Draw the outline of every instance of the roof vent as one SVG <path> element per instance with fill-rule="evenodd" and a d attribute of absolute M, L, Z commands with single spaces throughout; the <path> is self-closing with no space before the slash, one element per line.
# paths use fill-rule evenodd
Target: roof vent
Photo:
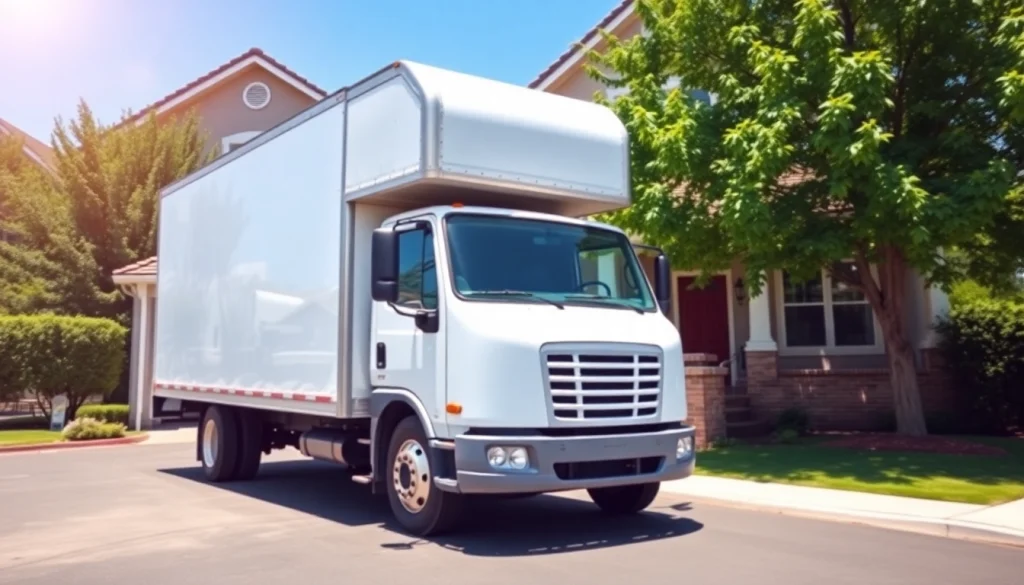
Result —
<path fill-rule="evenodd" d="M 271 96 L 270 88 L 265 83 L 259 82 L 253 82 L 246 86 L 242 93 L 243 101 L 247 107 L 254 110 L 258 110 L 264 108 L 270 102 Z"/>

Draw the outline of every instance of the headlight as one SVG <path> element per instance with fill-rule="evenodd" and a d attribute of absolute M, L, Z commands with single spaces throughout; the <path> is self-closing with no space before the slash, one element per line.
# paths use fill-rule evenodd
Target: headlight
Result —
<path fill-rule="evenodd" d="M 519 470 L 525 469 L 528 465 L 529 462 L 527 453 L 525 449 L 521 447 L 514 447 L 509 451 L 508 458 L 508 463 L 511 468 Z"/>
<path fill-rule="evenodd" d="M 489 463 L 492 467 L 499 468 L 504 467 L 507 461 L 508 457 L 506 450 L 502 447 L 492 447 L 487 451 L 487 456 Z"/>
<path fill-rule="evenodd" d="M 526 448 L 519 446 L 492 446 L 487 451 L 487 458 L 489 463 L 492 468 L 500 470 L 523 470 L 529 468 L 529 456 Z"/>
<path fill-rule="evenodd" d="M 693 440 L 691 436 L 686 436 L 678 438 L 676 454 L 677 459 L 683 459 L 688 457 L 692 453 L 693 445 Z"/>

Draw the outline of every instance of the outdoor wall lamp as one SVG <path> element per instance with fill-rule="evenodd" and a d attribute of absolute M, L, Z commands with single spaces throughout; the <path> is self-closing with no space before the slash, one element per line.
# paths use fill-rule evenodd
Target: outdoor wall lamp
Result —
<path fill-rule="evenodd" d="M 740 276 L 736 281 L 734 286 L 735 294 L 736 303 L 742 305 L 745 299 L 745 288 L 743 279 Z"/>

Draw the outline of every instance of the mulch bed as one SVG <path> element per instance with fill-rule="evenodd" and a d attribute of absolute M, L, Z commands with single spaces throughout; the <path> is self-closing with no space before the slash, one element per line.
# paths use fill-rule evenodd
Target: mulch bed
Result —
<path fill-rule="evenodd" d="M 825 446 L 874 451 L 889 451 L 918 452 L 959 455 L 1007 455 L 1006 451 L 998 447 L 969 441 L 961 439 L 939 436 L 911 437 L 893 434 L 877 433 L 864 433 L 844 436 L 821 442 Z"/>

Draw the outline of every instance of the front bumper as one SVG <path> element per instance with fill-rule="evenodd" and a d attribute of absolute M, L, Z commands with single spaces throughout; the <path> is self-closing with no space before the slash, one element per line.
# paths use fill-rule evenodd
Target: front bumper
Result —
<path fill-rule="evenodd" d="M 679 427 L 670 429 L 637 434 L 560 437 L 535 435 L 519 436 L 497 436 L 463 435 L 456 437 L 454 453 L 456 481 L 438 482 L 438 487 L 444 490 L 470 494 L 494 494 L 539 493 L 665 481 L 684 478 L 693 473 L 696 453 L 692 449 L 688 456 L 677 460 L 676 449 L 679 438 L 689 436 L 693 441 L 694 427 Z M 488 462 L 486 454 L 491 446 L 517 446 L 526 448 L 530 459 L 529 468 L 522 470 L 495 470 Z"/>

